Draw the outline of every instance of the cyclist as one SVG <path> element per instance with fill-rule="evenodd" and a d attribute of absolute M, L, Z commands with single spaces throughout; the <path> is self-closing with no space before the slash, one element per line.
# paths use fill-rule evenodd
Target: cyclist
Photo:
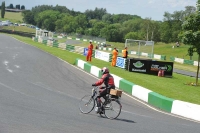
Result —
<path fill-rule="evenodd" d="M 103 82 L 105 86 L 104 87 L 100 87 L 100 91 L 98 92 L 100 92 L 98 96 L 97 97 L 96 102 L 97 100 L 97 106 L 96 113 L 100 113 L 101 111 L 100 106 L 101 108 L 101 102 L 100 98 L 105 96 L 107 96 L 105 95 L 110 93 L 110 89 L 115 89 L 114 79 L 112 75 L 109 73 L 109 69 L 106 67 L 104 67 L 100 70 L 102 71 L 102 75 L 101 79 L 96 82 L 97 83 L 92 84 L 92 86 L 99 86 L 103 84 Z"/>

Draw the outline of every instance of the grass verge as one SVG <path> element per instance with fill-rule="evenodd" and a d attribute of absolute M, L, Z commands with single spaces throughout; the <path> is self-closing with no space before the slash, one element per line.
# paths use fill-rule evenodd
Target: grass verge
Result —
<path fill-rule="evenodd" d="M 14 23 L 22 23 L 23 21 L 22 13 L 20 12 L 7 12 L 6 10 L 5 14 L 4 19 L 0 18 L 0 20 L 9 20 Z M 0 12 L 1 14 L 1 10 Z"/>

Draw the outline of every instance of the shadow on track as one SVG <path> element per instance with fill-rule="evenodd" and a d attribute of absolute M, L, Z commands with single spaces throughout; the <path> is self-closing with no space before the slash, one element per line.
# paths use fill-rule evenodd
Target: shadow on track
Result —
<path fill-rule="evenodd" d="M 125 122 L 130 123 L 137 123 L 135 121 L 124 119 L 116 118 L 118 119 L 113 119 L 113 120 Z M 109 119 L 103 115 L 99 116 L 101 115 L 95 114 L 86 114 L 84 115 L 97 116 L 97 118 L 98 118 L 106 119 L 111 120 Z M 81 112 L 80 114 L 82 114 Z"/>
<path fill-rule="evenodd" d="M 118 118 L 114 120 L 125 122 L 130 123 L 137 123 L 135 121 L 124 119 L 120 119 Z"/>

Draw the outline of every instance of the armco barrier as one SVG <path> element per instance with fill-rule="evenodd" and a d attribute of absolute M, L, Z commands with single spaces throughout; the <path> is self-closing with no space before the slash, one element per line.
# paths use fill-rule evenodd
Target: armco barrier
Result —
<path fill-rule="evenodd" d="M 152 105 L 158 108 L 159 108 L 168 112 L 171 112 L 172 104 L 174 100 L 170 98 L 168 98 L 157 93 L 153 92 L 152 92 L 150 93 L 149 94 L 148 102 L 151 106 Z"/>
<path fill-rule="evenodd" d="M 74 48 L 75 46 L 67 44 L 66 46 L 66 50 L 70 51 L 74 51 L 76 49 Z"/>
<path fill-rule="evenodd" d="M 170 61 L 179 62 L 177 63 L 185 64 L 189 65 L 198 66 L 198 61 L 189 60 L 185 59 L 178 58 L 171 56 L 170 57 Z"/>
<path fill-rule="evenodd" d="M 91 64 L 87 63 L 85 63 L 84 66 L 84 70 L 89 73 L 90 73 L 91 69 Z"/>
<path fill-rule="evenodd" d="M 167 112 L 182 116 L 188 118 L 195 120 L 200 121 L 200 105 L 198 105 L 181 101 L 172 99 L 161 95 L 141 86 L 137 85 L 122 78 L 116 75 L 112 74 L 114 78 L 116 87 L 133 96 L 134 96 L 139 99 L 148 103 L 148 104 Z M 95 66 L 93 66 L 82 60 L 78 59 L 76 59 L 76 65 L 80 68 L 93 75 L 99 78 L 101 77 L 101 69 Z"/>
<path fill-rule="evenodd" d="M 59 43 L 55 42 L 53 42 L 53 47 L 59 48 L 58 47 Z"/>
<path fill-rule="evenodd" d="M 90 70 L 91 74 L 92 74 L 97 77 L 100 78 L 101 76 L 101 71 L 100 73 L 101 69 L 95 66 L 91 66 L 91 70 L 90 68 L 91 72 Z"/>
<path fill-rule="evenodd" d="M 58 49 L 59 48 L 63 50 L 66 50 L 66 44 L 64 43 L 59 43 L 58 45 Z"/>
<path fill-rule="evenodd" d="M 193 65 L 194 65 L 194 61 L 192 60 L 184 60 L 184 64 Z"/>
<path fill-rule="evenodd" d="M 130 94 L 132 94 L 132 86 L 134 86 L 134 84 L 126 80 L 122 79 L 121 79 L 119 83 L 119 88 L 124 91 Z"/>
<path fill-rule="evenodd" d="M 82 55 L 83 55 L 84 51 L 84 47 L 79 46 L 75 46 L 74 48 L 74 52 L 78 53 Z"/>
<path fill-rule="evenodd" d="M 69 50 L 67 51 L 78 53 L 82 55 L 84 54 L 84 52 L 85 48 L 80 46 L 76 46 L 68 44 L 55 42 L 56 41 L 47 40 L 45 41 L 40 39 L 40 41 L 38 41 L 38 38 L 34 37 L 32 37 L 32 41 L 33 40 L 37 42 L 42 43 L 48 46 L 53 47 L 60 48 L 64 50 Z M 92 57 L 96 58 L 95 57 L 96 50 L 93 50 Z M 111 61 L 111 54 L 107 53 L 105 54 L 109 54 L 109 56 L 107 60 L 110 61 Z M 103 60 L 104 58 L 104 56 L 99 57 Z M 101 52 L 103 51 L 98 51 Z"/>
<path fill-rule="evenodd" d="M 192 104 L 190 103 L 177 100 L 176 99 L 173 103 L 172 109 L 171 113 L 182 116 L 193 119 L 194 120 L 200 121 L 200 112 L 199 114 L 200 110 L 200 105 Z"/>
<path fill-rule="evenodd" d="M 138 85 L 134 85 L 132 89 L 132 95 L 138 98 L 143 101 L 148 102 L 148 97 L 150 92 L 152 92 L 152 91 L 147 89 L 143 87 Z"/>
<path fill-rule="evenodd" d="M 43 42 L 43 44 L 47 45 L 47 40 L 43 40 L 42 44 Z"/>
<path fill-rule="evenodd" d="M 128 50 L 130 51 L 128 51 L 130 57 L 130 55 L 145 56 L 151 58 L 157 59 L 160 60 L 166 60 L 166 56 L 164 55 L 160 55 L 148 53 L 141 52 Z M 100 50 L 107 51 L 111 51 L 114 49 L 110 48 L 99 47 L 98 49 Z M 122 53 L 122 50 L 118 49 L 118 53 Z"/>

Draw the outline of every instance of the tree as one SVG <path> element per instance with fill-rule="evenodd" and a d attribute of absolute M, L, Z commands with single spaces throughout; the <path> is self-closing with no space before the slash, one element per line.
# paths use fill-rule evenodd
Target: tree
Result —
<path fill-rule="evenodd" d="M 125 34 L 125 39 L 131 39 L 140 40 L 140 38 L 137 32 L 129 32 L 126 36 Z"/>
<path fill-rule="evenodd" d="M 94 11 L 92 10 L 87 10 L 83 13 L 86 15 L 87 19 L 91 20 L 89 19 L 95 19 L 102 20 L 103 15 L 107 14 L 107 13 L 106 9 L 101 8 L 97 8 L 97 6 Z"/>
<path fill-rule="evenodd" d="M 57 5 L 53 8 L 55 11 L 59 11 L 61 13 L 69 13 L 71 11 L 65 7 L 67 6 L 61 6 Z"/>
<path fill-rule="evenodd" d="M 74 17 L 70 15 L 68 15 L 63 18 L 62 19 L 63 28 L 64 32 L 69 33 L 76 32 L 76 23 Z"/>
<path fill-rule="evenodd" d="M 171 16 L 173 20 L 178 21 L 183 21 L 184 17 L 184 11 L 174 11 L 174 12 Z"/>
<path fill-rule="evenodd" d="M 25 6 L 23 4 L 21 7 L 21 10 L 25 10 Z"/>
<path fill-rule="evenodd" d="M 11 9 L 15 8 L 13 6 L 13 4 L 10 4 L 9 8 Z"/>
<path fill-rule="evenodd" d="M 109 25 L 102 29 L 101 33 L 102 37 L 105 37 L 108 41 L 115 42 L 122 42 L 122 35 L 120 30 L 121 26 L 120 24 L 116 23 L 117 24 L 113 24 Z"/>
<path fill-rule="evenodd" d="M 22 10 L 23 21 L 26 23 L 35 25 L 34 17 L 33 12 L 32 12 L 29 10 L 24 10 L 23 12 Z"/>
<path fill-rule="evenodd" d="M 145 27 L 146 33 L 146 37 L 145 35 L 146 41 L 149 41 L 149 32 L 150 28 L 151 18 L 145 18 L 144 24 L 143 27 Z"/>
<path fill-rule="evenodd" d="M 16 9 L 20 9 L 20 5 L 16 5 Z"/>
<path fill-rule="evenodd" d="M 196 8 L 192 6 L 186 6 L 185 9 L 184 13 L 184 17 L 186 17 L 192 14 L 196 11 Z"/>
<path fill-rule="evenodd" d="M 113 22 L 112 17 L 112 15 L 108 13 L 102 16 L 102 21 L 110 24 Z"/>
<path fill-rule="evenodd" d="M 76 25 L 78 25 L 74 28 L 76 29 L 76 33 L 83 34 L 84 34 L 85 30 L 87 27 L 88 22 L 87 21 L 86 16 L 84 14 L 81 14 L 77 15 L 75 18 L 74 16 L 75 24 Z"/>
<path fill-rule="evenodd" d="M 45 10 L 47 11 L 44 11 L 38 14 L 37 22 L 36 20 L 38 26 L 47 30 L 54 31 L 55 31 L 55 27 L 56 27 L 55 23 L 57 20 L 60 13 L 57 11 L 49 10 Z"/>
<path fill-rule="evenodd" d="M 60 32 L 64 32 L 64 28 L 63 28 L 66 22 L 65 23 L 64 18 L 68 15 L 70 14 L 62 13 L 60 14 L 59 14 L 58 18 L 61 18 L 59 19 L 55 22 L 56 28 L 55 26 L 55 31 Z"/>
<path fill-rule="evenodd" d="M 107 24 L 101 21 L 96 23 L 95 23 L 90 33 L 92 36 L 100 36 L 100 34 L 101 28 L 102 30 L 105 26 L 106 27 Z"/>
<path fill-rule="evenodd" d="M 164 18 L 164 21 L 171 21 L 172 17 L 172 16 L 173 15 L 168 12 L 164 12 L 164 16 L 163 14 Z"/>
<path fill-rule="evenodd" d="M 191 54 L 194 52 L 197 52 L 198 56 L 198 62 L 196 78 L 196 84 L 194 85 L 198 85 L 198 78 L 199 70 L 200 54 L 200 24 L 199 26 L 200 18 L 200 11 L 199 13 L 200 5 L 200 0 L 198 0 L 197 5 L 197 9 L 196 13 L 189 16 L 184 22 L 182 26 L 183 31 L 179 36 L 184 44 L 190 45 L 190 48 L 187 50 L 191 52 L 188 54 Z"/>
<path fill-rule="evenodd" d="M 4 18 L 5 14 L 5 1 L 3 1 L 1 7 L 1 18 Z"/>

